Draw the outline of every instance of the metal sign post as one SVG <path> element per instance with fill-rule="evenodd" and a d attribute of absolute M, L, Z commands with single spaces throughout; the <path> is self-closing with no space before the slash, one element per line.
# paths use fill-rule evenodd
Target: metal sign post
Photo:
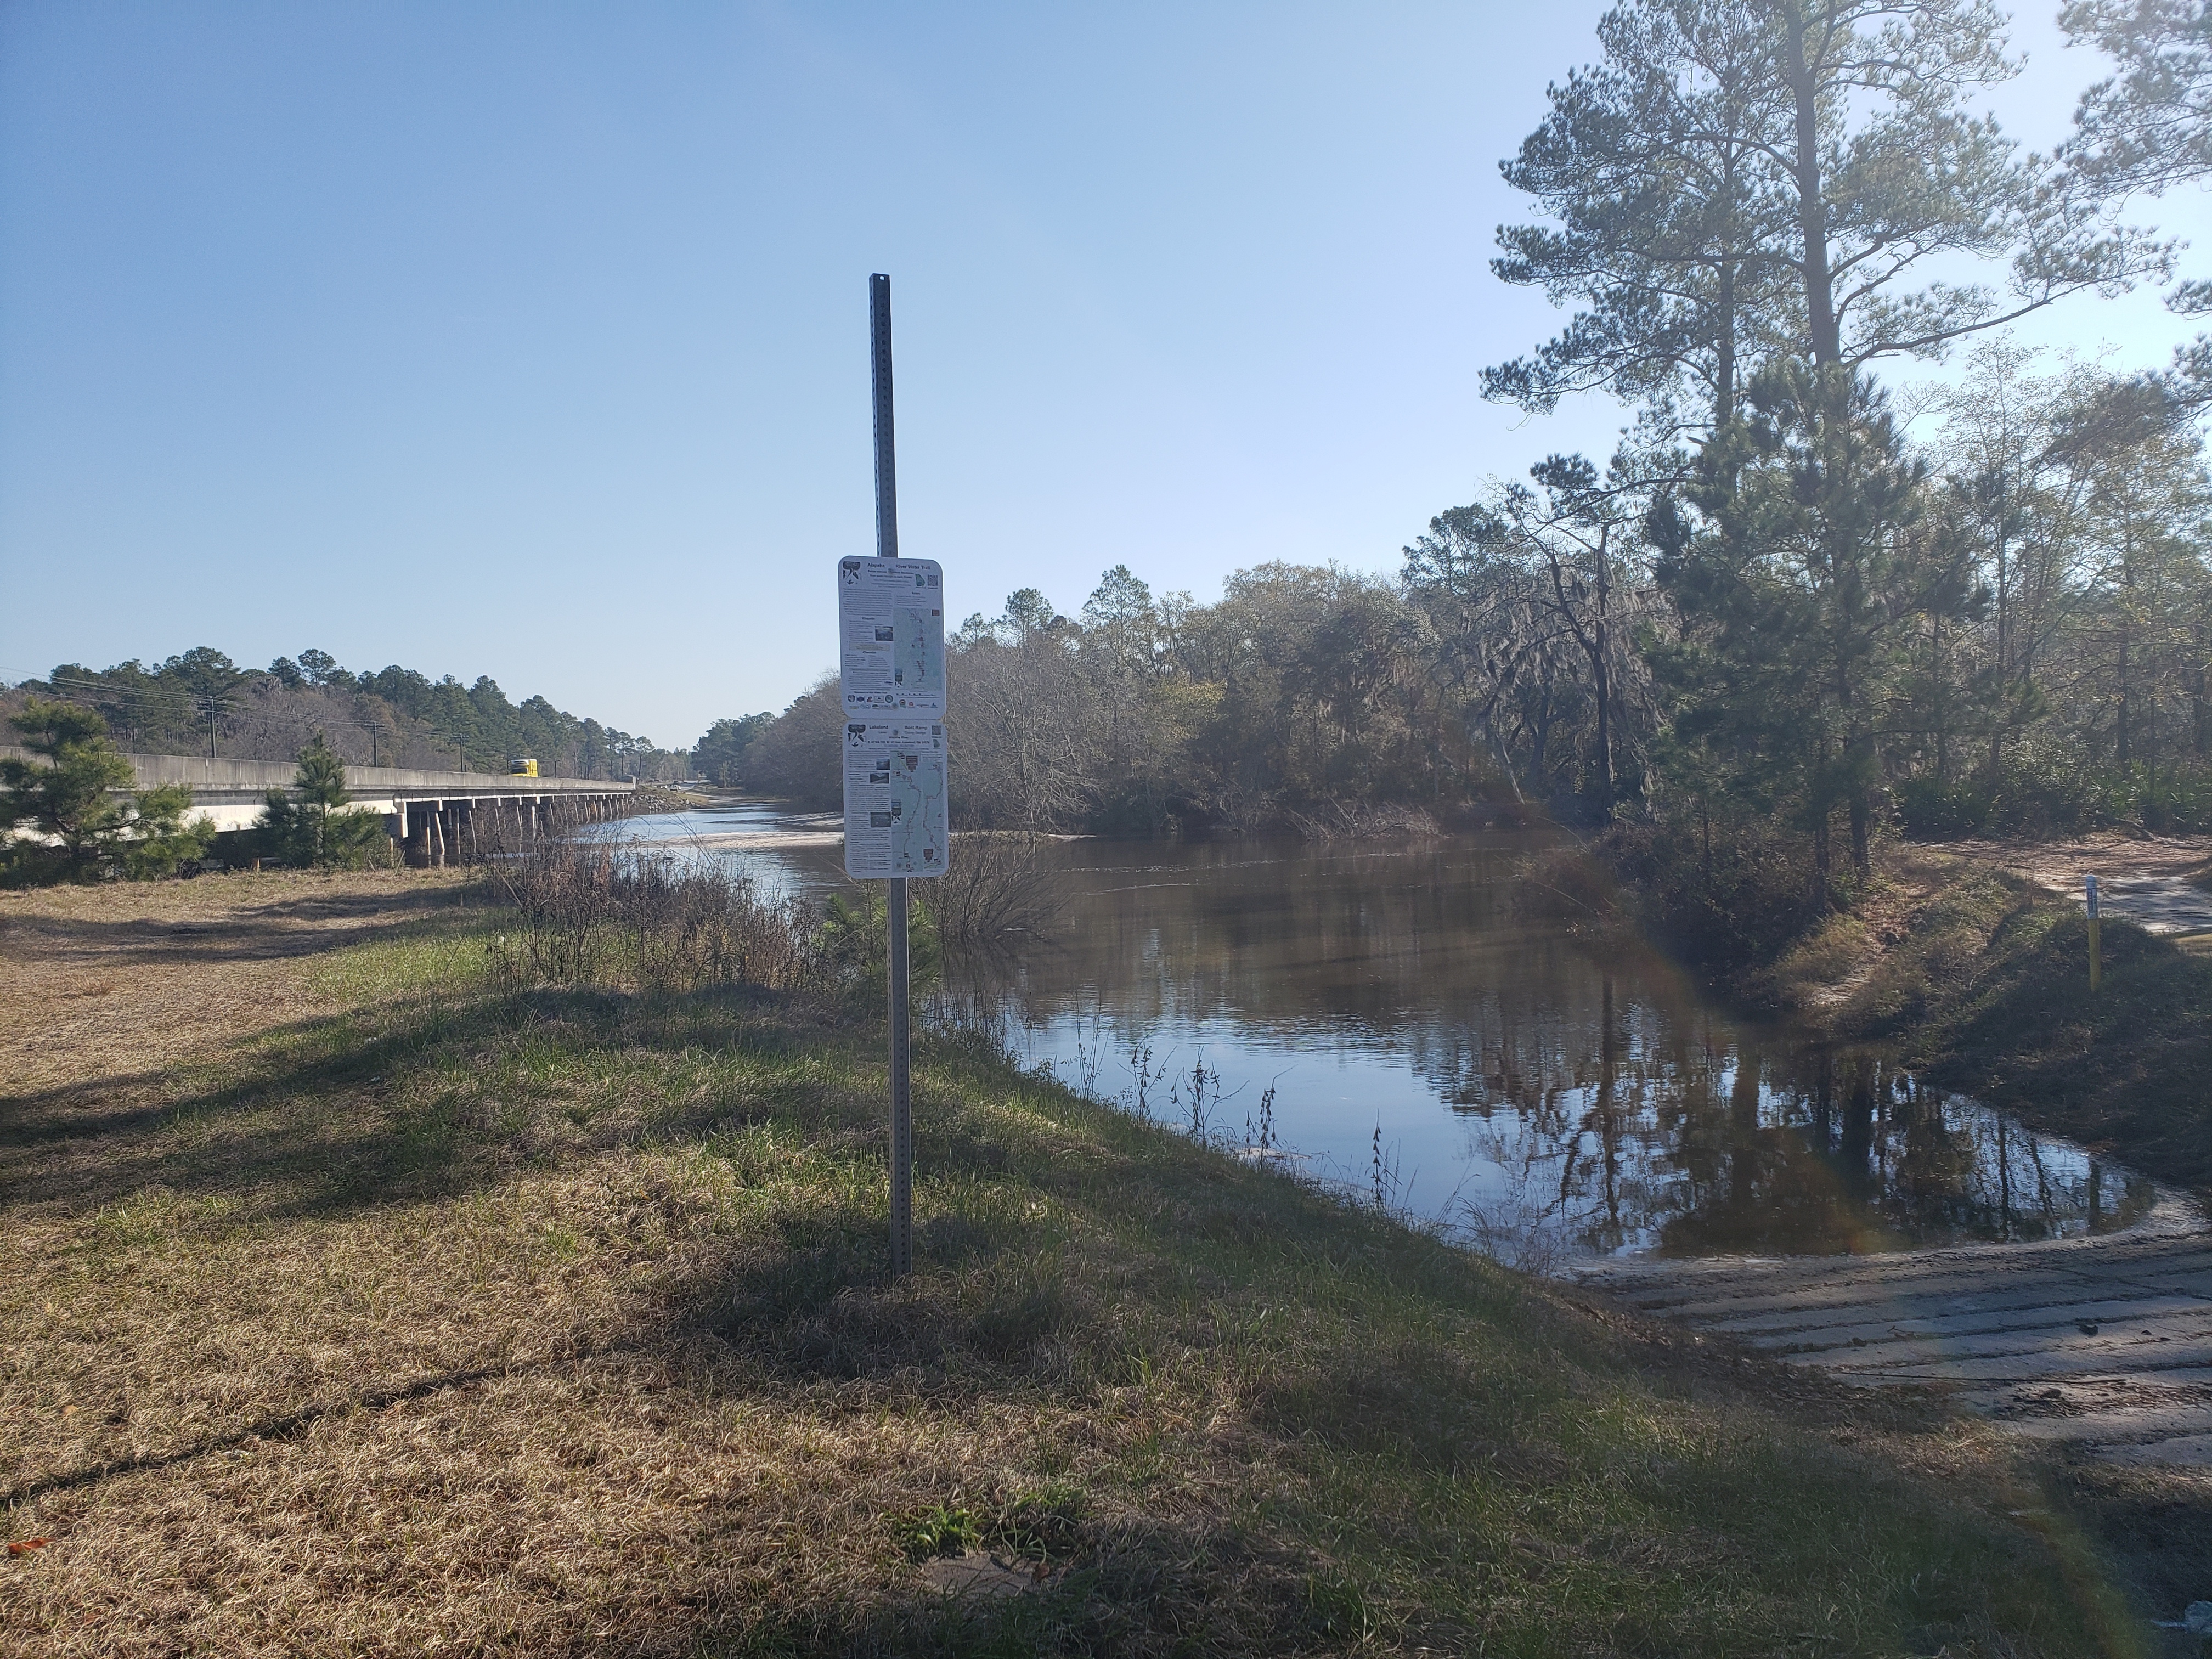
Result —
<path fill-rule="evenodd" d="M 908 941 L 908 878 L 942 875 L 950 859 L 943 576 L 937 562 L 898 557 L 889 278 L 878 274 L 871 278 L 871 301 L 878 558 L 844 557 L 837 564 L 841 696 L 845 719 L 842 757 L 846 874 L 855 880 L 887 882 L 890 1043 L 890 1198 L 892 1272 L 902 1276 L 912 1271 L 911 999 Z"/>
<path fill-rule="evenodd" d="M 890 1073 L 890 1203 L 891 1272 L 903 1277 L 912 1271 L 912 1183 L 911 1055 L 908 882 L 902 876 L 888 881 Z M 893 408 L 892 354 L 889 276 L 877 273 L 870 278 L 870 298 L 878 557 L 895 560 L 898 554 Z"/>
<path fill-rule="evenodd" d="M 2086 876 L 2085 899 L 2089 959 L 2089 975 L 2090 988 L 2093 994 L 2100 990 L 2101 982 L 2100 908 L 2098 879 L 2094 873 Z"/>

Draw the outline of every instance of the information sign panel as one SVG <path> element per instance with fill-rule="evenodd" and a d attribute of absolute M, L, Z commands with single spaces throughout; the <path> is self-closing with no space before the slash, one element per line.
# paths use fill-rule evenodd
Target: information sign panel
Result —
<path fill-rule="evenodd" d="M 933 560 L 847 557 L 839 563 L 841 678 L 844 711 L 848 719 L 942 720 L 945 713 L 943 594 L 940 566 Z"/>
<path fill-rule="evenodd" d="M 859 879 L 933 877 L 945 872 L 949 846 L 945 730 L 939 722 L 854 722 L 846 725 L 843 757 L 845 868 L 848 875 Z"/>

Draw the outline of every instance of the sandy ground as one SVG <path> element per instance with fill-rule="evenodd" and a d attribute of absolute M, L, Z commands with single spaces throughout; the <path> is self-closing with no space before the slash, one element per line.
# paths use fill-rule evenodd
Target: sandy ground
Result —
<path fill-rule="evenodd" d="M 2130 837 L 2107 831 L 2076 841 L 2033 844 L 1973 841 L 1948 843 L 1946 849 L 1996 865 L 2051 892 L 2081 903 L 2087 875 L 2099 878 L 2102 915 L 2132 921 L 2154 934 L 2183 935 L 2212 933 L 2212 893 L 2201 884 L 2212 877 L 2212 837 Z"/>

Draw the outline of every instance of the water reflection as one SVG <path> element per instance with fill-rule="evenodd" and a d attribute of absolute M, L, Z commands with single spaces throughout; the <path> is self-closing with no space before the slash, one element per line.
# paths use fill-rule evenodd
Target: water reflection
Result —
<path fill-rule="evenodd" d="M 2143 1213 L 2154 1196 L 2149 1185 L 1971 1101 L 1929 1086 L 1875 1052 L 1787 1044 L 1772 1034 L 1697 1021 L 1686 1026 L 1617 999 L 1617 976 L 1601 972 L 1600 1011 L 1590 1067 L 1581 1074 L 1559 1054 L 1517 1054 L 1475 1082 L 1455 1105 L 1484 1125 L 1474 1139 L 1479 1155 L 1511 1174 L 1504 1189 L 1469 1220 L 1505 1253 L 1854 1253 L 1936 1243 L 2021 1241 L 2126 1224 Z"/>
<path fill-rule="evenodd" d="M 1193 1070 L 1201 1071 L 1196 1121 L 1231 1146 L 1257 1139 L 1260 1106 L 1272 1087 L 1273 1137 L 1318 1176 L 1450 1224 L 1502 1255 L 1535 1264 L 1585 1253 L 1859 1252 L 1935 1242 L 2021 1240 L 2124 1224 L 2149 1204 L 2148 1185 L 1972 1102 L 1927 1087 L 1876 1053 L 1831 1050 L 1728 1019 L 1660 959 L 1585 946 L 1561 926 L 1530 921 L 1514 900 L 1529 837 L 1501 835 L 1407 846 L 1070 842 L 1046 849 L 1067 902 L 1061 926 L 1016 957 L 953 967 L 945 1005 L 996 1020 L 1024 1057 L 1099 1094 L 1193 1127 Z M 821 892 L 842 882 L 836 836 L 755 807 L 665 826 L 787 890 Z M 779 825 L 804 828 L 809 841 L 779 840 Z"/>

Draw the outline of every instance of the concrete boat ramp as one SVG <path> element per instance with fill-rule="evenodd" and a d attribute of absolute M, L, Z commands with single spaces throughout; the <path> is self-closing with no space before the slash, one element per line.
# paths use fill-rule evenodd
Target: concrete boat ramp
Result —
<path fill-rule="evenodd" d="M 1644 1260 L 1583 1269 L 1574 1278 L 1629 1306 L 1864 1385 L 1936 1385 L 1960 1403 L 2027 1436 L 2072 1444 L 2112 1461 L 2212 1469 L 2212 1235 L 2197 1203 L 2177 1194 L 2162 1194 L 2146 1218 L 2122 1232 L 2014 1244 L 1984 1244 L 1847 1257 Z"/>

